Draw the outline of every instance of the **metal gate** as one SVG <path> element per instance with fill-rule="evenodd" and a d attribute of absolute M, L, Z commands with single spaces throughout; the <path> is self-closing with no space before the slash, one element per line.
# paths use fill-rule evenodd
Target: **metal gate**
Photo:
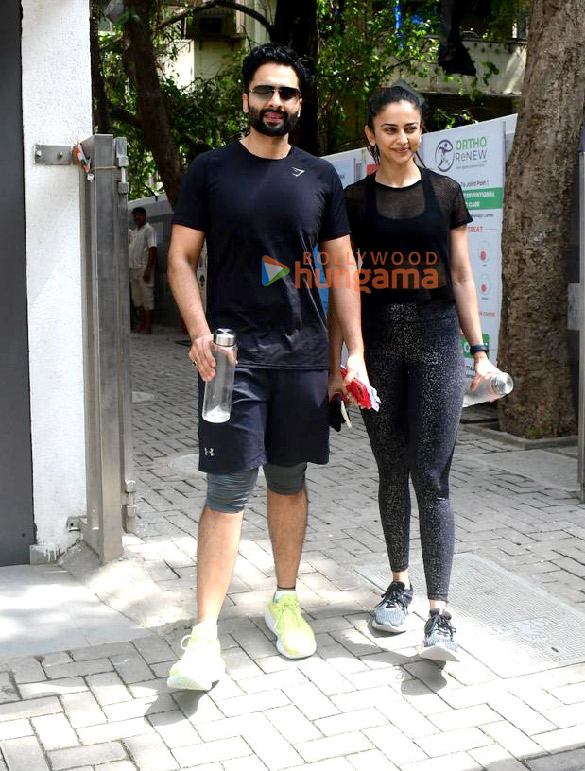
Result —
<path fill-rule="evenodd" d="M 121 556 L 123 531 L 132 531 L 135 518 L 131 423 L 129 275 L 128 252 L 128 223 L 127 140 L 106 135 L 95 135 L 80 144 L 88 161 L 82 172 L 84 179 L 82 186 L 83 241 L 82 284 L 84 291 L 84 368 L 85 390 L 87 490 L 87 516 L 71 522 L 71 529 L 80 528 L 83 537 L 104 563 Z"/>
<path fill-rule="evenodd" d="M 2 247 L 0 251 L 0 419 L 0 566 L 29 563 L 29 548 L 35 541 L 33 517 L 33 498 L 28 358 L 25 206 L 21 58 L 21 3 L 0 3 L 0 113 L 2 117 L 2 129 L 0 133 L 0 168 L 2 172 L 2 186 L 0 190 L 0 231 L 2 235 Z"/>

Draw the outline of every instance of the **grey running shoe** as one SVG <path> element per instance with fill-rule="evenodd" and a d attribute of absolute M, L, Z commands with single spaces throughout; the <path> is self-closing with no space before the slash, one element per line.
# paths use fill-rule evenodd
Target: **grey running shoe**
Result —
<path fill-rule="evenodd" d="M 382 601 L 375 607 L 371 613 L 372 617 L 371 625 L 375 628 L 384 631 L 394 633 L 403 633 L 406 629 L 406 617 L 411 610 L 410 606 L 412 602 L 414 593 L 412 587 L 406 590 L 404 583 L 399 581 L 393 581 L 382 596 Z"/>
<path fill-rule="evenodd" d="M 429 618 L 425 624 L 424 631 L 423 648 L 420 654 L 421 658 L 439 661 L 458 661 L 457 648 L 457 644 L 454 638 L 454 634 L 456 630 L 451 623 L 452 615 L 447 612 L 440 613 L 439 609 L 431 609 Z"/>

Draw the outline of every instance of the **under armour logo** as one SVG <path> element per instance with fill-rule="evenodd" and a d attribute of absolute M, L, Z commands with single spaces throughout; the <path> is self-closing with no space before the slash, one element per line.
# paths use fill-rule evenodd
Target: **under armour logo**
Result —
<path fill-rule="evenodd" d="M 214 448 L 204 448 L 205 455 L 208 456 L 214 457 Z"/>
<path fill-rule="evenodd" d="M 296 177 L 297 177 L 301 176 L 304 172 L 305 170 L 294 167 L 292 167 L 291 170 L 292 174 Z"/>

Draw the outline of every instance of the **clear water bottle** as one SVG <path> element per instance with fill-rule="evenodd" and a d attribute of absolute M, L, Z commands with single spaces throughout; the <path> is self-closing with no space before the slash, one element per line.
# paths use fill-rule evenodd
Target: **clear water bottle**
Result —
<path fill-rule="evenodd" d="M 229 329 L 217 329 L 214 334 L 214 343 L 216 347 L 214 354 L 216 364 L 214 379 L 205 383 L 204 397 L 202 411 L 202 417 L 209 422 L 218 423 L 227 422 L 230 418 L 231 414 L 233 386 L 237 352 L 236 337 L 233 331 Z"/>
<path fill-rule="evenodd" d="M 499 370 L 487 376 L 479 382 L 476 389 L 472 391 L 468 388 L 464 396 L 463 407 L 467 407 L 484 402 L 492 402 L 510 393 L 513 388 L 513 381 L 511 377 L 508 373 Z"/>

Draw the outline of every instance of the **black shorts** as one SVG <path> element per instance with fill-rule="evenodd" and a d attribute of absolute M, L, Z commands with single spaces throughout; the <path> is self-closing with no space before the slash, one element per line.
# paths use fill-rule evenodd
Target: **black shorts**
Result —
<path fill-rule="evenodd" d="M 199 470 L 216 474 L 236 472 L 257 468 L 266 463 L 282 466 L 292 466 L 302 462 L 325 464 L 329 459 L 329 421 L 327 388 L 328 370 L 271 369 L 236 367 L 231 418 L 225 423 L 210 423 L 201 418 L 204 382 L 199 379 Z"/>

